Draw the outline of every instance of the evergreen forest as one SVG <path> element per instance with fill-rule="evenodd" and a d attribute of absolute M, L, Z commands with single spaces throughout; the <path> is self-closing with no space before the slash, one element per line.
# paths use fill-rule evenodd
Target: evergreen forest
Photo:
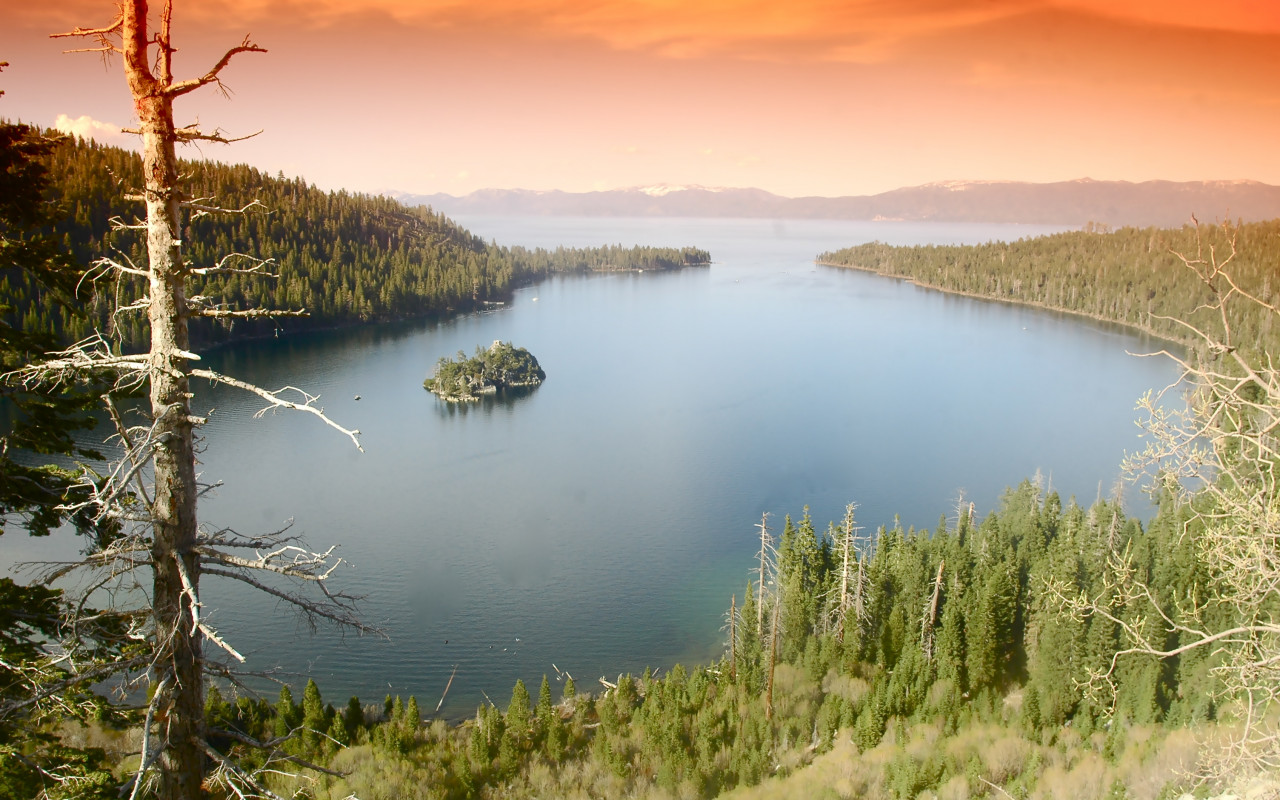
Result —
<path fill-rule="evenodd" d="M 1206 578 L 1185 528 L 1188 515 L 1167 502 L 1146 528 L 1107 499 L 1086 509 L 1045 489 L 1037 477 L 1007 491 L 998 510 L 978 520 L 967 506 L 929 531 L 888 527 L 863 536 L 851 506 L 845 519 L 817 528 L 807 512 L 763 532 L 764 578 L 744 576 L 743 594 L 730 599 L 724 654 L 716 663 L 612 677 L 579 689 L 571 675 L 544 676 L 535 693 L 518 681 L 504 707 L 487 702 L 461 725 L 434 718 L 416 698 L 350 699 L 339 707 L 325 703 L 318 685 L 309 681 L 299 703 L 286 686 L 275 701 L 209 688 L 205 720 L 220 749 L 252 763 L 263 756 L 245 743 L 290 736 L 287 753 L 340 774 L 312 771 L 272 783 L 278 794 L 325 798 L 711 797 L 759 786 L 762 795 L 892 798 L 943 797 L 1166 797 L 1195 783 L 1176 767 L 1195 763 L 1199 735 L 1212 734 L 1221 714 L 1212 670 L 1220 656 L 1205 651 L 1165 660 L 1138 655 L 1121 658 L 1106 687 L 1095 682 L 1122 644 L 1120 625 L 1104 618 L 1065 614 L 1056 598 L 1063 593 L 1109 594 L 1122 622 L 1140 617 L 1108 586 L 1109 562 L 1123 556 L 1169 609 Z M 124 734 L 105 722 L 72 736 L 107 748 L 124 747 Z"/>
<path fill-rule="evenodd" d="M 488 349 L 477 346 L 474 357 L 468 358 L 459 350 L 456 360 L 445 356 L 437 362 L 432 375 L 425 380 L 424 387 L 447 401 L 475 401 L 482 394 L 495 392 L 501 389 L 536 386 L 547 377 L 535 357 L 524 348 L 516 348 L 510 343 L 495 341 Z"/>
<path fill-rule="evenodd" d="M 242 213 L 194 213 L 182 253 L 194 271 L 222 264 L 240 271 L 192 278 L 192 293 L 213 309 L 305 311 L 307 316 L 191 320 L 193 347 L 345 325 L 466 312 L 500 305 L 519 287 L 557 273 L 633 270 L 667 270 L 711 263 L 709 253 L 695 248 L 620 247 L 535 249 L 487 243 L 430 208 L 408 207 L 388 197 L 321 191 L 301 180 L 270 176 L 248 166 L 205 161 L 182 161 L 193 203 Z M 142 182 L 140 158 L 133 151 L 68 138 L 40 157 L 50 179 L 48 232 L 75 264 L 88 265 L 105 256 L 125 266 L 145 263 L 145 236 L 135 226 L 143 204 L 124 200 Z M 92 270 L 73 286 L 56 293 L 21 270 L 0 269 L 0 295 L 6 324 L 69 344 L 101 330 L 130 352 L 146 347 L 145 315 L 114 312 L 139 298 L 141 283 L 105 269 Z M 38 129 L 36 136 L 58 136 Z"/>
<path fill-rule="evenodd" d="M 1088 225 L 1084 230 L 1032 238 L 972 246 L 893 246 L 875 242 L 819 254 L 820 264 L 869 270 L 944 291 L 1044 307 L 1126 325 L 1172 340 L 1189 343 L 1197 338 L 1183 322 L 1202 328 L 1213 326 L 1213 289 L 1226 286 L 1227 274 L 1211 276 L 1212 285 L 1183 262 L 1207 262 L 1215 253 L 1234 282 L 1265 303 L 1273 303 L 1280 288 L 1276 265 L 1280 260 L 1280 220 L 1237 225 L 1188 224 L 1178 229 L 1124 228 L 1113 231 Z M 1280 330 L 1265 304 L 1235 309 L 1234 343 L 1251 352 L 1277 352 Z"/>

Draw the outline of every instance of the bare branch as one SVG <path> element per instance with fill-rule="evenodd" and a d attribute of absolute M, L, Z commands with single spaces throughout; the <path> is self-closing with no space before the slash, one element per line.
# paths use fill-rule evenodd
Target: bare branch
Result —
<path fill-rule="evenodd" d="M 240 742 L 256 749 L 270 751 L 276 757 L 318 772 L 336 777 L 346 777 L 347 773 L 331 770 L 300 758 L 279 751 L 278 747 L 293 738 L 304 729 L 299 728 L 292 731 L 287 735 L 264 742 L 259 741 L 237 731 L 222 729 L 212 729 L 208 732 L 212 735 L 225 737 Z M 324 737 L 323 731 L 311 731 Z"/>
<path fill-rule="evenodd" d="M 202 308 L 189 311 L 189 316 L 193 317 L 214 318 L 224 319 L 229 318 L 261 318 L 308 317 L 310 313 L 305 310 L 280 310 L 258 309 L 237 310 L 210 308 Z"/>
<path fill-rule="evenodd" d="M 1160 352 L 1178 367 L 1187 402 L 1169 409 L 1160 402 L 1173 386 L 1139 400 L 1148 442 L 1142 451 L 1125 458 L 1125 470 L 1132 476 L 1154 476 L 1154 488 L 1177 500 L 1187 516 L 1182 535 L 1190 537 L 1209 584 L 1184 599 L 1162 604 L 1125 556 L 1111 563 L 1102 591 L 1092 597 L 1071 594 L 1066 586 L 1049 586 L 1061 605 L 1080 618 L 1093 614 L 1117 627 L 1125 641 L 1107 665 L 1091 673 L 1088 683 L 1115 689 L 1112 679 L 1121 658 L 1134 655 L 1168 658 L 1207 648 L 1216 658 L 1215 674 L 1222 680 L 1222 699 L 1238 701 L 1243 709 L 1242 733 L 1218 758 L 1217 769 L 1231 771 L 1274 767 L 1280 759 L 1273 707 L 1280 698 L 1280 622 L 1274 614 L 1280 592 L 1280 402 L 1280 374 L 1270 354 L 1253 352 L 1257 343 L 1236 341 L 1235 327 L 1243 312 L 1262 314 L 1268 323 L 1280 322 L 1280 309 L 1242 286 L 1229 272 L 1237 253 L 1237 232 L 1227 227 L 1225 247 L 1205 246 L 1198 226 L 1195 254 L 1175 254 L 1199 279 L 1210 296 L 1189 318 L 1170 320 L 1186 331 L 1194 346 L 1187 355 Z"/>
<path fill-rule="evenodd" d="M 122 53 L 122 49 L 111 41 L 111 37 L 121 33 L 124 22 L 124 16 L 120 13 L 113 22 L 106 26 L 98 28 L 84 28 L 78 27 L 69 32 L 51 34 L 49 38 L 57 39 L 71 37 L 96 39 L 100 44 L 97 48 L 85 48 L 66 50 L 65 53 L 88 52 Z"/>
<path fill-rule="evenodd" d="M 203 623 L 199 623 L 198 628 L 205 638 L 221 648 L 240 663 L 245 663 L 246 658 L 223 639 L 213 630 Z"/>
<path fill-rule="evenodd" d="M 0 718 L 7 717 L 15 711 L 22 710 L 57 695 L 71 687 L 103 680 L 110 676 L 141 667 L 148 663 L 149 655 L 141 655 L 128 659 L 104 664 L 86 671 L 80 672 L 68 678 L 34 689 L 30 695 L 20 700 L 10 701 L 0 705 Z"/>
<path fill-rule="evenodd" d="M 246 798 L 241 788 L 233 780 L 241 780 L 256 791 L 272 800 L 285 800 L 266 788 L 233 762 L 224 756 L 206 742 L 199 740 L 198 745 L 202 751 L 218 764 L 221 770 L 226 773 L 222 780 L 239 798 Z"/>
<path fill-rule="evenodd" d="M 261 129 L 252 133 L 240 136 L 230 137 L 224 134 L 221 129 L 217 129 L 212 133 L 203 133 L 196 125 L 176 129 L 175 134 L 176 140 L 180 143 L 187 143 L 197 141 L 206 141 L 223 144 L 230 144 L 247 140 L 255 137 L 263 133 Z"/>
<path fill-rule="evenodd" d="M 163 745 L 150 750 L 151 731 L 157 704 L 163 695 L 168 680 L 167 676 L 159 681 L 151 700 L 148 704 L 142 731 L 142 739 L 140 761 L 138 769 L 132 779 L 129 800 L 135 800 L 142 785 L 142 779 L 158 759 L 165 749 Z M 121 789 L 130 788 L 130 784 L 126 783 Z"/>
<path fill-rule="evenodd" d="M 126 448 L 126 453 L 131 461 L 137 466 L 141 460 L 135 456 L 140 451 L 136 451 L 129 429 L 125 424 L 111 394 L 107 393 L 101 396 L 116 429 L 117 435 Z M 152 510 L 153 502 L 139 474 L 136 480 L 137 491 L 149 510 Z M 145 433 L 149 439 L 152 428 L 145 428 Z"/>
<path fill-rule="evenodd" d="M 74 381 L 81 376 L 95 372 L 112 371 L 122 373 L 143 373 L 154 368 L 148 363 L 149 355 L 118 355 L 112 352 L 110 344 L 98 333 L 63 350 L 51 354 L 52 358 L 0 375 L 0 381 L 18 383 L 31 390 L 43 386 L 57 386 Z"/>
<path fill-rule="evenodd" d="M 313 617 L 324 618 L 343 626 L 353 628 L 363 633 L 381 633 L 377 629 L 362 623 L 355 615 L 353 607 L 340 603 L 331 603 L 324 606 L 304 599 L 296 595 L 269 586 L 245 574 L 206 566 L 202 571 L 207 575 L 215 575 L 239 581 L 280 599 L 299 609 L 310 624 L 314 627 Z M 327 595 L 344 599 L 336 595 Z"/>
<path fill-rule="evenodd" d="M 50 34 L 48 38 L 85 37 L 89 37 L 104 36 L 119 33 L 123 23 L 123 16 L 119 16 L 110 24 L 104 27 L 91 29 L 78 27 L 69 32 Z"/>
<path fill-rule="evenodd" d="M 327 425 L 348 436 L 360 452 L 364 452 L 358 440 L 359 430 L 350 430 L 341 426 L 325 415 L 324 410 L 313 405 L 320 397 L 309 394 L 295 387 L 287 386 L 275 391 L 267 390 L 252 384 L 225 376 L 209 370 L 193 369 L 190 374 L 210 381 L 215 384 L 224 384 L 238 388 L 256 395 L 267 401 L 269 405 L 255 414 L 255 418 L 261 417 L 266 411 L 281 408 L 310 413 L 318 417 Z M 279 395 L 285 392 L 294 392 L 301 396 L 302 402 L 288 401 Z"/>
<path fill-rule="evenodd" d="M 260 554 L 257 559 L 247 559 L 220 552 L 212 548 L 200 547 L 197 551 L 206 557 L 224 565 L 271 572 L 308 581 L 325 581 L 341 563 L 342 559 L 330 562 L 329 558 L 336 546 L 330 548 L 323 553 L 313 553 L 296 546 L 290 545 L 264 555 Z"/>
<path fill-rule="evenodd" d="M 169 97 L 175 97 L 186 94 L 197 89 L 210 84 L 221 84 L 219 74 L 230 62 L 233 57 L 242 53 L 251 52 L 266 53 L 266 50 L 252 43 L 247 34 L 241 45 L 232 48 L 223 55 L 211 70 L 202 77 L 173 83 L 167 86 L 164 91 Z"/>
<path fill-rule="evenodd" d="M 193 220 L 211 214 L 244 214 L 253 209 L 260 209 L 267 211 L 266 206 L 259 201 L 255 200 L 238 209 L 232 209 L 209 205 L 202 201 L 209 198 L 186 200 L 181 203 L 182 207 L 197 212 L 191 216 Z M 272 263 L 275 259 L 258 259 L 250 255 L 233 252 L 223 257 L 218 266 L 222 266 L 228 261 L 235 258 L 248 259 L 263 264 Z"/>

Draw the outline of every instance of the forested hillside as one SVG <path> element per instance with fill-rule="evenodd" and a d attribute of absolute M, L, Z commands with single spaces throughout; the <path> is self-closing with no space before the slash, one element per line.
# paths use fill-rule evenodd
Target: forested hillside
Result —
<path fill-rule="evenodd" d="M 1126 228 L 1108 233 L 1082 231 L 973 246 L 924 246 L 896 247 L 876 242 L 820 254 L 819 263 L 857 268 L 908 279 L 925 286 L 984 297 L 1043 306 L 1125 324 L 1174 340 L 1187 341 L 1189 330 L 1176 320 L 1211 326 L 1213 312 L 1202 307 L 1213 298 L 1206 284 L 1177 255 L 1208 258 L 1211 248 L 1220 260 L 1230 255 L 1234 236 L 1237 255 L 1227 266 L 1228 274 L 1244 289 L 1269 304 L 1280 289 L 1274 266 L 1280 262 L 1280 220 L 1234 226 L 1188 225 L 1178 229 Z M 1260 305 L 1235 309 L 1235 345 L 1276 353 L 1280 337 L 1273 315 Z M 1217 277 L 1216 286 L 1226 289 L 1224 278 Z"/>
<path fill-rule="evenodd" d="M 669 269 L 709 263 L 709 253 L 693 248 L 622 248 L 534 250 L 487 243 L 431 209 L 409 208 L 385 197 L 321 191 L 299 179 L 273 178 L 249 166 L 200 161 L 183 163 L 192 198 L 203 205 L 245 210 L 241 213 L 200 215 L 190 223 L 183 254 L 193 268 L 211 267 L 233 252 L 271 261 L 256 274 L 238 273 L 193 278 L 193 292 L 226 309 L 307 310 L 308 318 L 240 319 L 229 325 L 200 318 L 192 321 L 192 341 L 198 347 L 233 339 L 474 309 L 508 298 L 512 289 L 552 273 L 636 269 Z M 143 210 L 141 203 L 124 199 L 141 184 L 141 164 L 135 152 L 81 141 L 66 141 L 46 159 L 62 221 L 55 227 L 65 249 L 82 265 L 106 256 L 126 265 L 144 263 L 145 243 L 137 230 L 113 230 L 113 222 L 130 225 Z M 15 309 L 9 322 L 25 330 L 49 332 L 65 342 L 79 340 L 96 328 L 120 337 L 127 349 L 144 345 L 145 327 L 139 314 L 111 314 L 112 309 L 137 299 L 140 283 L 83 280 L 79 300 L 88 307 L 88 318 L 77 318 L 24 275 L 0 273 L 0 291 Z M 248 270 L 255 264 L 247 258 L 227 263 Z"/>
<path fill-rule="evenodd" d="M 610 676 L 603 687 L 588 675 L 594 695 L 575 693 L 573 676 L 553 675 L 533 694 L 519 682 L 504 710 L 487 704 L 461 726 L 432 723 L 417 699 L 390 697 L 368 705 L 352 697 L 343 711 L 324 704 L 319 688 L 309 683 L 300 704 L 286 688 L 276 703 L 210 692 L 206 708 L 210 728 L 231 732 L 221 739 L 224 751 L 240 750 L 239 738 L 260 740 L 301 730 L 288 747 L 297 756 L 327 764 L 345 777 L 311 773 L 307 796 L 327 798 L 602 797 L 707 797 L 791 774 L 834 747 L 845 765 L 825 788 L 845 796 L 912 800 L 927 790 L 953 797 L 1159 797 L 1190 780 L 1173 766 L 1193 764 L 1198 745 L 1181 730 L 1192 724 L 1211 733 L 1225 713 L 1215 701 L 1214 655 L 1204 649 L 1170 661 L 1136 655 L 1122 657 L 1112 677 L 1117 691 L 1088 692 L 1089 676 L 1106 670 L 1122 641 L 1119 626 L 1105 618 L 1068 615 L 1055 593 L 1107 596 L 1110 559 L 1123 557 L 1174 615 L 1187 588 L 1207 583 L 1195 557 L 1195 534 L 1183 532 L 1187 516 L 1166 503 L 1147 529 L 1106 500 L 1086 510 L 1028 480 L 1005 494 L 1000 510 L 978 521 L 967 508 L 932 531 L 890 528 L 859 537 L 852 517 L 819 530 L 808 516 L 785 521 L 765 565 L 765 586 L 743 579 L 720 662 L 654 674 Z M 1143 611 L 1114 596 L 1115 616 L 1133 623 Z M 284 797 L 299 787 L 295 780 L 281 778 L 275 788 Z"/>

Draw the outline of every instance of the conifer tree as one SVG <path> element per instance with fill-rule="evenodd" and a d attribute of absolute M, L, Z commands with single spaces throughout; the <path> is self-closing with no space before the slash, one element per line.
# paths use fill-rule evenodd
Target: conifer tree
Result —
<path fill-rule="evenodd" d="M 96 404 L 101 388 L 87 382 L 69 381 L 56 392 L 34 390 L 11 375 L 54 345 L 53 337 L 34 320 L 9 325 L 22 303 L 22 288 L 38 293 L 69 317 L 81 311 L 75 289 L 78 270 L 56 237 L 44 232 L 58 217 L 48 195 L 49 174 L 40 161 L 58 148 L 60 139 L 42 136 L 31 127 L 0 122 L 0 406 L 4 407 L 7 428 L 0 437 L 0 534 L 19 525 L 33 535 L 45 535 L 70 517 L 76 528 L 102 542 L 110 542 L 118 528 L 113 521 L 95 521 L 92 514 L 68 514 L 67 508 L 84 500 L 75 472 L 53 464 L 40 465 L 16 456 L 19 451 L 84 459 L 99 457 L 92 449 L 76 445 L 73 432 L 91 425 L 85 411 Z M 63 645 L 63 620 L 75 610 L 60 591 L 39 585 L 23 586 L 6 577 L 0 580 L 0 792 L 33 797 L 45 781 L 102 788 L 112 779 L 95 753 L 61 745 L 43 732 L 46 718 L 104 714 L 103 702 L 91 692 L 100 675 L 91 655 L 119 661 L 122 645 L 128 645 L 127 628 L 108 613 L 91 612 L 80 637 Z M 89 669 L 68 670 L 68 666 L 82 660 Z M 88 679 L 77 681 L 76 671 Z"/>
<path fill-rule="evenodd" d="M 970 691 L 998 688 L 1006 677 L 1013 646 L 1013 634 L 1016 594 L 1008 574 L 1004 569 L 995 568 L 981 585 L 973 602 L 973 612 L 966 627 L 968 660 L 967 666 Z"/>
<path fill-rule="evenodd" d="M 325 744 L 326 750 L 338 747 L 346 747 L 352 744 L 352 740 L 350 736 L 342 714 L 335 714 L 332 719 L 326 732 L 326 737 Z"/>
<path fill-rule="evenodd" d="M 403 722 L 408 730 L 415 732 L 420 725 L 422 720 L 419 705 L 415 696 L 411 696 L 405 708 Z"/>
<path fill-rule="evenodd" d="M 275 711 L 275 721 L 274 725 L 276 737 L 288 736 L 302 721 L 300 710 L 293 700 L 292 694 L 288 685 L 283 685 L 280 691 Z"/>
<path fill-rule="evenodd" d="M 40 330 L 40 324 L 11 326 L 5 322 L 23 301 L 22 286 L 37 290 L 47 298 L 57 298 L 53 306 L 81 313 L 75 290 L 79 271 L 47 230 L 57 219 L 56 207 L 48 197 L 49 173 L 40 161 L 63 143 L 60 138 L 43 136 L 30 126 L 0 123 L 0 277 L 0 376 L 0 399 L 14 407 L 11 424 L 0 439 L 0 527 L 19 521 L 34 535 L 46 535 L 68 515 L 64 508 L 77 481 L 74 472 L 52 465 L 34 465 L 12 456 L 21 450 L 94 459 L 96 452 L 75 445 L 72 432 L 91 424 L 84 412 L 98 402 L 97 393 L 75 380 L 56 393 L 29 390 L 23 383 L 7 376 L 54 347 L 56 340 Z M 74 520 L 82 530 L 91 524 L 89 515 L 80 515 Z"/>
<path fill-rule="evenodd" d="M 481 706 L 478 710 L 469 736 L 467 756 L 471 772 L 477 776 L 482 776 L 489 770 L 491 757 L 489 738 L 487 729 L 488 719 L 486 712 L 486 706 Z"/>
<path fill-rule="evenodd" d="M 344 728 L 346 732 L 346 738 L 345 743 L 352 744 L 357 743 L 360 732 L 364 729 L 364 711 L 357 696 L 352 696 L 349 700 L 344 712 L 342 715 Z"/>
<path fill-rule="evenodd" d="M 318 748 L 321 738 L 328 728 L 322 697 L 318 687 L 313 678 L 308 680 L 304 690 L 301 710 L 302 716 L 300 724 L 302 728 L 300 741 L 305 753 L 313 753 Z"/>
<path fill-rule="evenodd" d="M 505 716 L 506 730 L 518 747 L 522 747 L 531 732 L 531 721 L 530 697 L 522 679 L 517 679 Z"/>

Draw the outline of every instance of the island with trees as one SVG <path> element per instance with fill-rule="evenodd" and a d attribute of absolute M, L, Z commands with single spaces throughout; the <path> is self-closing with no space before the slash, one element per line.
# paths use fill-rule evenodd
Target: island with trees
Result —
<path fill-rule="evenodd" d="M 481 396 L 512 388 L 539 386 L 546 377 L 536 358 L 527 349 L 514 347 L 511 343 L 497 340 L 487 349 L 477 346 L 475 355 L 468 359 L 461 349 L 456 358 L 442 357 L 437 363 L 432 375 L 424 381 L 424 387 L 447 402 L 463 402 L 479 400 Z"/>

